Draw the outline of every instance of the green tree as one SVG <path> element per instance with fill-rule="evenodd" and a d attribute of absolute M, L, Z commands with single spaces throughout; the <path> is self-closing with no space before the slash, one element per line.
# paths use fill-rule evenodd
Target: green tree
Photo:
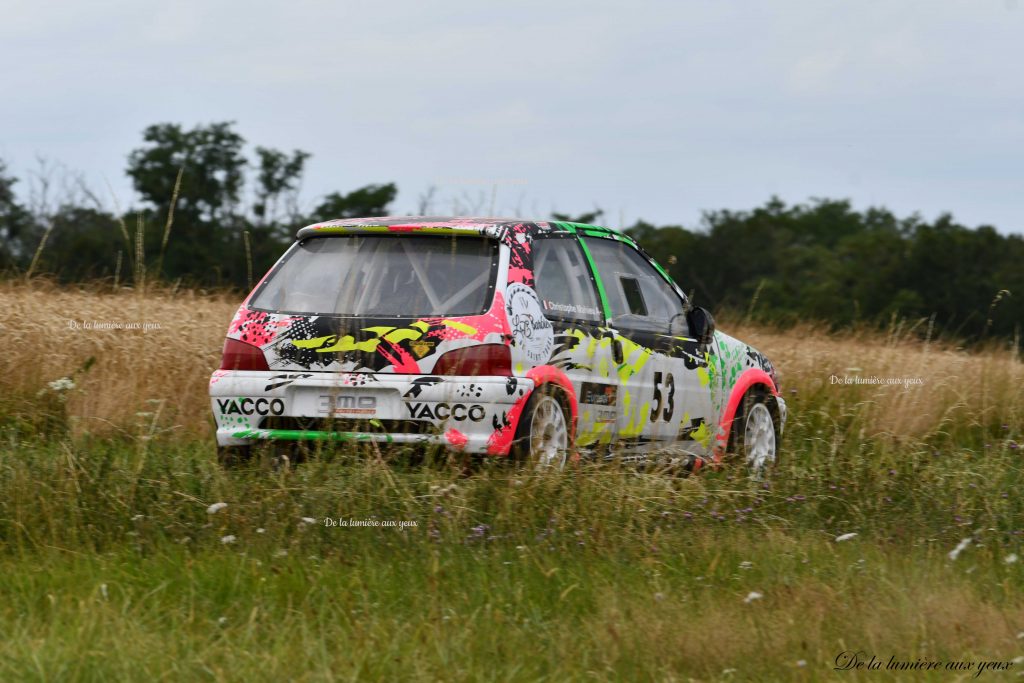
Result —
<path fill-rule="evenodd" d="M 0 159 L 0 269 L 5 270 L 25 265 L 38 238 L 38 231 L 31 215 L 22 204 L 18 202 L 14 189 L 18 179 L 8 174 L 5 162 Z"/>
<path fill-rule="evenodd" d="M 310 157 L 309 153 L 296 149 L 289 155 L 280 151 L 263 147 L 256 147 L 256 153 L 258 158 L 257 195 L 253 210 L 257 222 L 264 225 L 274 225 L 277 221 L 280 202 L 289 195 L 293 198 L 298 189 L 304 169 L 305 163 Z M 290 212 L 293 220 L 297 212 L 294 210 Z"/>
<path fill-rule="evenodd" d="M 334 219 L 386 215 L 388 211 L 388 206 L 395 198 L 397 194 L 397 186 L 393 183 L 367 185 L 346 194 L 336 192 L 326 195 L 320 204 L 315 208 L 310 222 Z"/>

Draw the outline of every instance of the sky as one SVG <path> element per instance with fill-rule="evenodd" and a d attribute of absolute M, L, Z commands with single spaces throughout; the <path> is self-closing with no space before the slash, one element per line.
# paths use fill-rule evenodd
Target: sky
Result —
<path fill-rule="evenodd" d="M 546 218 L 554 211 L 576 215 L 600 207 L 613 228 L 637 221 L 697 227 L 703 211 L 752 209 L 776 195 L 793 204 L 819 197 L 850 199 L 855 207 L 884 206 L 902 216 L 917 212 L 928 221 L 946 211 L 966 225 L 991 224 L 1004 233 L 1024 233 L 1024 4 L 1013 0 L 777 0 L 762 2 L 728 0 L 515 2 L 294 0 L 290 2 L 95 0 L 89 3 L 0 0 L 0 157 L 17 177 L 24 197 L 43 157 L 57 176 L 81 178 L 103 202 L 125 208 L 139 202 L 124 171 L 128 152 L 141 145 L 143 128 L 162 121 L 192 126 L 231 120 L 250 145 L 310 151 L 301 199 L 310 209 L 324 193 L 395 181 L 400 190 L 393 213 L 416 213 L 431 186 L 433 213 L 477 213 Z"/>

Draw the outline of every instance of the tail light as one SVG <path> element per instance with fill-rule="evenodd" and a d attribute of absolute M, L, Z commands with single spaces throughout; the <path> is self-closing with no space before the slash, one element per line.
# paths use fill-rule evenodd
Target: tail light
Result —
<path fill-rule="evenodd" d="M 220 369 L 227 370 L 269 371 L 270 370 L 262 350 L 258 347 L 228 337 L 224 344 Z"/>
<path fill-rule="evenodd" d="M 442 375 L 488 376 L 511 376 L 511 356 L 509 347 L 502 344 L 485 344 L 462 348 L 447 352 L 439 358 L 434 367 L 433 374 Z"/>

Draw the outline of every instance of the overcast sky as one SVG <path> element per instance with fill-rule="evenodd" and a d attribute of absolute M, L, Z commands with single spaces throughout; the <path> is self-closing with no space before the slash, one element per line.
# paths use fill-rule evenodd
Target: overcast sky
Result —
<path fill-rule="evenodd" d="M 124 172 L 127 153 L 140 144 L 143 127 L 160 121 L 192 125 L 232 119 L 250 144 L 312 152 L 302 193 L 308 206 L 326 192 L 393 180 L 400 187 L 395 213 L 413 213 L 428 186 L 438 186 L 434 211 L 474 208 L 508 214 L 547 218 L 552 210 L 577 213 L 601 206 L 612 226 L 637 220 L 697 226 L 702 210 L 752 208 L 775 194 L 792 203 L 815 197 L 850 198 L 858 208 L 882 204 L 902 215 L 917 211 L 930 220 L 945 210 L 967 225 L 992 224 L 1004 232 L 1024 232 L 1024 7 L 1013 0 L 941 1 L 873 0 L 605 2 L 353 2 L 318 0 L 271 2 L 96 0 L 87 3 L 0 0 L 0 156 L 15 174 L 26 179 L 38 154 L 64 164 L 106 197 L 108 182 L 123 208 L 136 200 Z"/>

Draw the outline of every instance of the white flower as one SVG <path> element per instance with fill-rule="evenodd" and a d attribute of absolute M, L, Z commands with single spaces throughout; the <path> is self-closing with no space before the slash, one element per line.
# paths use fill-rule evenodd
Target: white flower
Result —
<path fill-rule="evenodd" d="M 761 599 L 764 597 L 762 593 L 755 591 L 750 591 L 743 602 L 748 604 Z"/>
<path fill-rule="evenodd" d="M 265 533 L 265 529 L 263 528 L 257 528 L 256 531 L 257 534 L 261 534 Z"/>
<path fill-rule="evenodd" d="M 748 570 L 752 568 L 754 564 L 750 561 L 743 561 L 739 564 L 739 568 L 744 570 Z"/>
<path fill-rule="evenodd" d="M 223 626 L 227 623 L 227 618 L 223 616 L 221 616 L 218 620 L 218 625 Z"/>
<path fill-rule="evenodd" d="M 855 532 L 851 532 L 840 535 L 835 538 L 835 542 L 843 542 L 851 539 L 859 535 Z"/>
<path fill-rule="evenodd" d="M 310 517 L 301 517 L 301 521 L 306 524 L 316 524 L 316 520 L 314 518 Z"/>
<path fill-rule="evenodd" d="M 948 553 L 948 556 L 951 561 L 955 561 L 958 557 L 972 542 L 972 538 L 964 538 L 955 548 Z"/>
<path fill-rule="evenodd" d="M 1016 553 L 1011 553 L 1004 558 L 1004 563 L 1008 565 L 1017 563 L 1020 559 Z"/>
<path fill-rule="evenodd" d="M 228 506 L 227 502 L 217 502 L 210 505 L 207 509 L 207 514 L 214 514 Z"/>
<path fill-rule="evenodd" d="M 236 540 L 236 536 L 232 535 L 225 535 L 220 539 L 222 544 L 233 544 Z"/>
<path fill-rule="evenodd" d="M 74 381 L 68 377 L 64 377 L 48 383 L 49 388 L 54 391 L 57 392 L 65 391 L 73 389 L 75 385 Z"/>

